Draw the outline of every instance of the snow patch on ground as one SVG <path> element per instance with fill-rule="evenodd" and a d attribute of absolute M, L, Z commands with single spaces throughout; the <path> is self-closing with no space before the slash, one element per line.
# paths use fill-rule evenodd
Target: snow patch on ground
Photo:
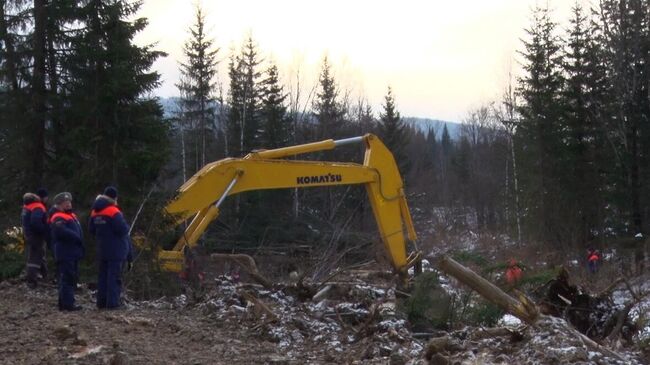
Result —
<path fill-rule="evenodd" d="M 499 320 L 498 324 L 502 326 L 510 326 L 514 327 L 518 326 L 522 324 L 522 321 L 518 318 L 510 314 L 506 314 Z"/>

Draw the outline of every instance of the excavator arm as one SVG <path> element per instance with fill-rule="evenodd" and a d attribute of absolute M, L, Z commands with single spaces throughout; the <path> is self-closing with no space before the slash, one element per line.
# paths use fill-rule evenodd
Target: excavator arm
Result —
<path fill-rule="evenodd" d="M 175 217 L 178 223 L 192 219 L 184 233 L 171 250 L 160 250 L 159 256 L 163 269 L 181 272 L 184 258 L 183 253 L 186 247 L 194 247 L 208 226 L 219 215 L 219 207 L 227 196 L 253 190 L 365 184 L 369 198 L 382 240 L 395 270 L 402 273 L 421 258 L 417 251 L 407 257 L 405 236 L 415 243 L 416 235 L 405 197 L 402 180 L 392 154 L 378 138 L 370 133 L 363 136 L 334 141 L 330 140 L 270 150 L 255 151 L 242 158 L 228 158 L 211 163 L 205 166 L 179 188 L 176 196 L 165 208 L 166 212 Z M 364 143 L 366 148 L 363 164 L 316 161 L 286 160 L 286 157 L 332 149 L 353 143 Z"/>

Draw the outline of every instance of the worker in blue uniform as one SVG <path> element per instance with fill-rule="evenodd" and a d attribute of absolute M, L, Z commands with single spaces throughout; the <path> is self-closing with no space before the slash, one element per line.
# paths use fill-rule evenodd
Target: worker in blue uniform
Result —
<path fill-rule="evenodd" d="M 45 255 L 46 251 L 46 241 L 49 246 L 49 235 L 48 216 L 46 206 L 48 194 L 46 189 L 40 188 L 36 194 L 27 192 L 23 197 L 23 205 L 21 213 L 21 218 L 25 243 L 25 249 L 27 253 L 26 276 L 26 280 L 29 287 L 33 289 L 37 287 L 39 278 L 39 274 L 44 281 L 47 277 L 47 267 Z"/>
<path fill-rule="evenodd" d="M 78 219 L 72 210 L 72 195 L 67 192 L 63 192 L 56 195 L 54 199 L 54 206 L 49 221 L 51 232 L 51 239 L 58 270 L 59 302 L 59 310 L 66 311 L 76 311 L 82 309 L 81 306 L 75 305 L 74 292 L 77 284 L 78 276 L 78 263 L 83 257 L 85 253 L 82 230 Z"/>
<path fill-rule="evenodd" d="M 109 186 L 96 199 L 92 207 L 91 216 L 89 224 L 89 231 L 95 236 L 97 243 L 98 277 L 97 307 L 101 309 L 114 309 L 121 307 L 122 271 L 125 263 L 130 269 L 132 261 L 132 246 L 129 236 L 129 228 L 117 203 L 117 191 L 115 187 Z"/>

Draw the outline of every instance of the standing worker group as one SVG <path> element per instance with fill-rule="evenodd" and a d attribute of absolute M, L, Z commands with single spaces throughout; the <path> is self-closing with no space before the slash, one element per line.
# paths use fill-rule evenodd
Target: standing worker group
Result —
<path fill-rule="evenodd" d="M 97 255 L 99 270 L 98 278 L 97 307 L 101 309 L 114 309 L 121 307 L 120 298 L 122 282 L 121 277 L 123 266 L 126 262 L 130 270 L 132 259 L 132 247 L 129 237 L 129 228 L 120 209 L 117 204 L 117 191 L 115 187 L 110 186 L 105 189 L 103 194 L 98 196 L 93 205 L 89 225 L 89 230 L 97 239 Z"/>
<path fill-rule="evenodd" d="M 78 279 L 78 264 L 85 254 L 82 229 L 78 219 L 72 210 L 72 195 L 67 191 L 54 196 L 54 204 L 48 213 L 45 205 L 48 195 L 46 189 L 39 189 L 37 193 L 26 193 L 23 197 L 23 205 L 21 217 L 28 256 L 26 281 L 31 289 L 37 287 L 39 273 L 44 279 L 47 275 L 45 252 L 46 243 L 53 251 L 58 273 L 58 306 L 61 311 L 75 311 L 83 308 L 75 304 L 74 294 Z M 97 307 L 101 309 L 114 309 L 120 307 L 122 269 L 125 262 L 131 270 L 132 258 L 132 246 L 129 236 L 129 228 L 117 203 L 117 188 L 109 186 L 96 199 L 93 204 L 89 222 L 89 231 L 96 237 L 97 247 L 98 280 L 97 287 Z"/>

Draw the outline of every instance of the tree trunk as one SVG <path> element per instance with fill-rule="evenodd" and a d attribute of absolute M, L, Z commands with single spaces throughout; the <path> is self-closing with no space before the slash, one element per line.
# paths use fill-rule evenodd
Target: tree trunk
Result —
<path fill-rule="evenodd" d="M 5 54 L 5 67 L 7 72 L 6 75 L 8 82 L 13 92 L 17 92 L 19 87 L 16 69 L 16 58 L 13 41 L 9 35 L 8 25 L 6 21 L 6 0 L 0 0 L 0 41 L 4 42 Z"/>
<path fill-rule="evenodd" d="M 522 295 L 521 300 L 516 300 L 496 286 L 478 275 L 468 268 L 463 266 L 449 257 L 444 256 L 439 260 L 438 267 L 444 272 L 454 277 L 461 282 L 476 291 L 482 296 L 491 302 L 525 322 L 530 324 L 534 324 L 538 317 L 539 313 L 535 305 L 526 297 Z"/>
<path fill-rule="evenodd" d="M 183 184 L 186 180 L 187 182 L 186 163 L 186 153 L 184 135 L 184 130 L 183 126 L 184 122 L 183 120 L 179 120 L 180 127 L 181 147 L 182 168 Z"/>
<path fill-rule="evenodd" d="M 33 60 L 34 64 L 32 86 L 32 106 L 33 110 L 32 125 L 32 141 L 33 145 L 32 150 L 31 182 L 41 186 L 44 170 L 45 148 L 46 97 L 45 76 L 46 70 L 45 66 L 46 50 L 46 29 L 45 25 L 47 17 L 46 8 L 46 0 L 34 0 L 34 39 Z"/>
<path fill-rule="evenodd" d="M 89 116 L 89 122 L 94 124 L 95 131 L 103 137 L 106 126 L 102 125 L 102 116 L 97 113 L 100 106 L 100 89 L 102 86 L 100 83 L 100 76 L 103 72 L 103 66 L 100 61 L 92 60 L 90 67 L 94 70 L 92 90 L 93 90 L 91 110 L 95 111 L 94 115 Z M 101 25 L 99 11 L 101 4 L 100 0 L 93 0 L 90 15 L 90 28 L 93 49 L 101 50 L 100 39 Z M 94 167 L 96 176 L 102 176 L 105 154 L 100 153 L 100 143 L 95 143 L 95 165 Z"/>
<path fill-rule="evenodd" d="M 631 208 L 632 222 L 636 233 L 642 232 L 642 220 L 640 198 L 640 191 L 641 187 L 639 169 L 639 158 L 640 160 L 638 144 L 639 145 L 636 121 L 632 121 L 633 125 L 631 129 L 630 138 L 631 147 L 630 178 Z"/>
<path fill-rule="evenodd" d="M 207 132 L 205 115 L 206 113 L 205 101 L 201 99 L 200 104 L 200 118 L 201 128 L 200 126 L 201 132 L 201 168 L 205 165 L 206 157 L 206 136 Z"/>
<path fill-rule="evenodd" d="M 50 114 L 53 133 L 51 134 L 53 148 L 56 154 L 61 154 L 63 147 L 61 140 L 62 128 L 60 119 L 62 111 L 61 101 L 58 95 L 59 91 L 59 77 L 57 67 L 57 56 L 54 41 L 57 23 L 52 20 L 54 19 L 48 19 L 47 36 L 47 49 L 49 89 L 49 99 L 52 106 L 52 110 Z"/>
<path fill-rule="evenodd" d="M 513 133 L 509 133 L 509 142 L 512 161 L 513 167 L 513 175 L 514 191 L 515 203 L 514 212 L 516 220 L 517 232 L 517 244 L 521 247 L 521 228 L 520 207 L 519 198 L 518 175 L 516 161 L 516 155 L 514 145 L 514 140 L 512 134 Z"/>

